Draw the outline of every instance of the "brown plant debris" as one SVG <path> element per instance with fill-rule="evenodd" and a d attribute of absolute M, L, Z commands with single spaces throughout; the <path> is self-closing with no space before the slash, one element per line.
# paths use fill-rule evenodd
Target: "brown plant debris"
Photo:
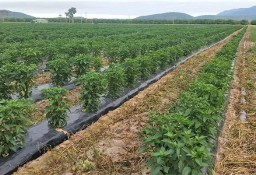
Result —
<path fill-rule="evenodd" d="M 219 140 L 218 151 L 216 156 L 216 160 L 215 169 L 216 174 L 225 175 L 256 175 L 256 103 L 256 68 L 256 56 L 252 52 L 251 47 L 254 47 L 254 44 L 250 41 L 252 30 L 256 30 L 250 26 L 247 31 L 242 41 L 238 52 L 237 57 L 233 79 L 232 88 L 230 92 L 230 97 L 229 102 L 225 116 L 225 120 L 222 132 L 218 140 Z M 247 116 L 245 121 L 241 121 L 241 117 L 240 116 L 243 111 Z"/>

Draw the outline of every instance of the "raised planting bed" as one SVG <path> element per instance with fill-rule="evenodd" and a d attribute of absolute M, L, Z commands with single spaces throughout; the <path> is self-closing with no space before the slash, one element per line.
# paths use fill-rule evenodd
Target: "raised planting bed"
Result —
<path fill-rule="evenodd" d="M 10 173 L 16 170 L 16 169 L 27 161 L 31 160 L 42 154 L 48 148 L 54 146 L 64 140 L 68 137 L 62 132 L 58 132 L 54 130 L 49 128 L 45 121 L 31 128 L 27 134 L 24 148 L 19 150 L 15 153 L 6 158 L 1 158 L 1 162 L 0 173 L 5 174 Z M 135 88 L 128 89 L 123 93 L 121 97 L 115 100 L 106 99 L 102 99 L 100 111 L 99 109 L 96 113 L 84 113 L 80 111 L 80 106 L 75 107 L 71 109 L 71 113 L 69 115 L 68 123 L 64 130 L 70 133 L 73 133 L 84 128 L 92 122 L 97 120 L 101 116 L 109 111 L 114 109 L 121 105 L 122 103 L 131 98 L 150 84 L 156 81 L 174 68 L 176 66 L 172 66 L 164 71 L 153 76 L 148 80 L 144 82 L 137 84 Z M 187 57 L 183 57 L 177 64 L 177 65 L 181 64 L 188 59 L 197 54 L 196 53 L 191 56 Z M 208 49 L 207 48 L 200 50 L 198 53 L 202 51 Z M 30 154 L 27 156 L 25 156 L 29 150 Z M 44 131 L 43 131 L 38 129 L 43 127 Z"/>
<path fill-rule="evenodd" d="M 255 90 L 256 72 L 255 68 L 256 64 L 255 49 L 255 37 L 256 32 L 255 27 L 249 26 L 244 38 L 240 44 L 240 48 L 238 56 L 236 61 L 235 70 L 233 77 L 232 88 L 231 88 L 229 101 L 225 115 L 225 119 L 223 128 L 219 137 L 218 148 L 216 155 L 216 160 L 215 164 L 214 171 L 219 174 L 239 174 L 254 175 L 256 172 L 256 163 L 255 165 L 256 155 L 255 148 L 256 138 L 254 137 L 256 129 L 255 120 L 255 104 L 256 94 Z"/>
<path fill-rule="evenodd" d="M 188 174 L 197 175 L 201 174 L 205 175 L 210 173 L 214 163 L 214 159 L 211 155 L 215 152 L 216 146 L 216 138 L 224 117 L 223 113 L 227 104 L 226 101 L 233 70 L 234 58 L 236 57 L 237 47 L 245 31 L 245 29 L 236 36 L 219 52 L 214 60 L 206 65 L 195 81 L 191 84 L 186 92 L 182 93 L 176 103 L 170 107 L 169 112 L 162 114 L 153 114 L 151 118 L 142 133 L 144 136 L 144 143 L 143 150 L 151 153 L 151 157 L 148 161 L 152 174 Z"/>

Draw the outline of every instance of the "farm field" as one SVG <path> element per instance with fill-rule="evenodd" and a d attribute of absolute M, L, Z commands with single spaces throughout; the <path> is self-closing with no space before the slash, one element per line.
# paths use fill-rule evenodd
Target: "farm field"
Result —
<path fill-rule="evenodd" d="M 225 116 L 226 117 L 222 131 L 218 141 L 219 141 L 218 149 L 216 158 L 215 171 L 217 173 L 225 175 L 232 174 L 244 174 L 249 175 L 256 174 L 256 153 L 255 120 L 255 100 L 256 96 L 255 86 L 256 88 L 255 80 L 256 74 L 255 70 L 256 56 L 256 44 L 256 27 L 249 27 L 248 31 L 245 36 L 241 43 L 240 50 L 239 54 L 237 56 L 233 82 L 232 83 L 232 88 L 230 92 L 229 104 L 226 111 Z"/>
<path fill-rule="evenodd" d="M 6 99 L 4 105 L 11 97 L 26 98 L 31 97 L 30 91 L 34 86 L 52 82 L 54 86 L 62 86 L 77 78 L 79 83 L 75 88 L 65 92 L 59 88 L 45 94 L 48 100 L 41 100 L 32 104 L 37 110 L 30 113 L 30 121 L 25 124 L 30 126 L 45 119 L 43 112 L 49 105 L 54 95 L 65 94 L 68 98 L 61 97 L 58 101 L 65 101 L 64 108 L 68 108 L 74 105 L 82 103 L 84 110 L 88 112 L 97 110 L 102 96 L 117 98 L 125 88 L 133 86 L 147 79 L 152 75 L 177 63 L 181 57 L 187 56 L 199 49 L 223 39 L 231 34 L 227 39 L 191 58 L 183 64 L 178 66 L 164 77 L 115 110 L 103 116 L 95 123 L 78 133 L 72 136 L 65 142 L 47 153 L 38 159 L 22 167 L 16 174 L 87 174 L 145 174 L 150 171 L 154 174 L 178 173 L 187 174 L 198 174 L 211 168 L 213 159 L 211 153 L 214 149 L 214 141 L 217 136 L 218 126 L 222 119 L 220 113 L 224 111 L 225 94 L 228 90 L 228 86 L 232 72 L 231 66 L 232 60 L 235 56 L 239 42 L 243 35 L 245 28 L 241 31 L 242 26 L 200 25 L 189 26 L 135 25 L 29 25 L 21 25 L 15 28 L 16 34 L 7 33 L 16 25 L 12 24 L 6 24 L 1 32 L 1 66 L 0 71 L 12 80 L 4 79 L 6 87 L 2 86 L 1 97 Z M 14 75 L 7 70 L 17 73 L 27 74 L 27 79 L 32 84 L 24 89 L 21 82 L 16 78 L 24 75 Z M 53 120 L 51 124 L 63 125 L 65 118 L 58 120 Z M 150 160 L 151 171 L 145 164 L 145 160 Z M 170 162 L 180 162 L 176 165 L 169 166 Z M 147 150 L 144 154 L 137 150 Z M 179 135 L 175 133 L 185 133 L 188 135 Z M 187 153 L 187 157 L 179 156 Z M 13 71 L 23 69 L 23 72 Z M 199 116 L 205 116 L 202 121 Z M 186 105 L 185 101 L 192 101 Z M 206 122 L 209 128 L 205 128 Z M 186 137 L 187 142 L 182 141 Z M 181 124 L 176 126 L 175 122 Z M 206 96 L 201 96 L 202 92 Z"/>
<path fill-rule="evenodd" d="M 138 79 L 145 79 L 153 73 L 175 64 L 181 56 L 185 56 L 202 47 L 208 45 L 226 37 L 231 33 L 240 28 L 240 26 L 221 26 L 217 25 L 209 26 L 168 26 L 160 25 L 156 26 L 152 25 L 98 25 L 58 25 L 54 24 L 48 25 L 42 25 L 6 24 L 1 26 L 0 60 L 1 84 L 3 84 L 0 88 L 0 98 L 5 99 L 9 99 L 13 96 L 23 97 L 27 98 L 33 96 L 33 90 L 39 91 L 37 86 L 50 85 L 44 83 L 51 83 L 56 86 L 62 86 L 88 72 L 104 69 L 111 65 L 116 64 L 114 67 L 125 67 L 124 71 L 127 81 L 115 86 L 132 86 Z M 44 119 L 43 112 L 48 103 L 44 99 L 33 104 L 37 110 L 32 116 L 32 120 L 30 125 L 38 123 Z M 76 87 L 67 93 L 69 107 L 78 103 L 79 97 L 80 87 Z M 113 96 L 118 95 L 109 89 L 108 95 Z M 112 74 L 119 71 L 113 68 Z M 132 71 L 133 64 L 138 67 Z M 107 81 L 113 81 L 110 77 Z"/>
<path fill-rule="evenodd" d="M 145 79 L 155 72 L 162 70 L 166 67 L 175 64 L 180 57 L 188 55 L 195 50 L 208 45 L 226 37 L 231 33 L 240 28 L 240 26 L 221 26 L 217 25 L 209 26 L 168 26 L 160 25 L 156 26 L 152 25 L 66 25 L 59 25 L 53 24 L 49 25 L 17 24 L 6 24 L 1 26 L 0 65 L 1 79 L 0 98 L 5 99 L 10 99 L 13 95 L 26 98 L 31 97 L 31 90 L 38 90 L 37 86 L 43 86 L 47 83 L 51 83 L 56 86 L 62 86 L 88 72 L 96 71 L 114 64 L 109 72 L 105 70 L 109 77 L 107 81 L 111 82 L 112 86 L 108 86 L 107 92 L 103 92 L 112 97 L 117 96 L 119 92 L 126 86 L 131 87 L 136 81 Z M 37 123 L 45 119 L 44 111 L 48 104 L 48 101 L 43 99 L 32 104 L 36 110 L 31 114 L 29 126 Z M 68 106 L 70 107 L 80 103 L 79 98 L 81 87 L 75 87 L 66 93 Z M 113 81 L 112 74 L 119 75 L 119 80 L 124 79 L 116 84 Z M 124 67 L 124 71 L 120 71 L 118 67 Z M 41 70 L 51 70 L 46 72 Z M 94 97 L 97 102 L 98 97 Z"/>

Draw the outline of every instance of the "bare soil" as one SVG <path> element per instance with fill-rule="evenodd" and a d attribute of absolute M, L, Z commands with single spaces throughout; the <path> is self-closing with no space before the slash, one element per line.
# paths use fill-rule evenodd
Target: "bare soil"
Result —
<path fill-rule="evenodd" d="M 66 141 L 37 159 L 28 163 L 22 167 L 14 174 L 18 175 L 22 174 L 26 175 L 55 174 L 64 174 L 66 175 L 81 174 L 104 175 L 109 174 L 127 174 L 131 175 L 148 174 L 149 172 L 144 163 L 148 155 L 140 153 L 138 150 L 141 145 L 141 137 L 140 132 L 149 118 L 151 111 L 162 113 L 167 111 L 170 105 L 175 102 L 182 91 L 186 90 L 189 84 L 196 78 L 202 67 L 204 65 L 213 59 L 215 55 L 231 38 L 220 43 L 190 59 L 183 64 L 179 66 L 155 83 L 151 85 L 133 98 L 126 102 L 118 108 L 101 117 L 98 121 L 88 127 L 84 130 L 73 135 Z"/>

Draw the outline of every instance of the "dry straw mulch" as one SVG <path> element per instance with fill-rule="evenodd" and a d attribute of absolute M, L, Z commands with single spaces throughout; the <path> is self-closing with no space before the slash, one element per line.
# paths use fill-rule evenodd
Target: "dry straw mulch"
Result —
<path fill-rule="evenodd" d="M 249 27 L 241 43 L 236 62 L 235 66 L 234 77 L 230 94 L 229 104 L 225 116 L 225 120 L 222 132 L 219 138 L 219 144 L 218 151 L 216 156 L 216 160 L 215 169 L 216 174 L 225 175 L 256 175 L 256 55 L 252 53 L 253 49 L 256 49 L 250 40 L 251 35 L 253 28 Z M 247 113 L 247 118 L 245 121 L 241 121 L 240 116 L 243 111 Z"/>

